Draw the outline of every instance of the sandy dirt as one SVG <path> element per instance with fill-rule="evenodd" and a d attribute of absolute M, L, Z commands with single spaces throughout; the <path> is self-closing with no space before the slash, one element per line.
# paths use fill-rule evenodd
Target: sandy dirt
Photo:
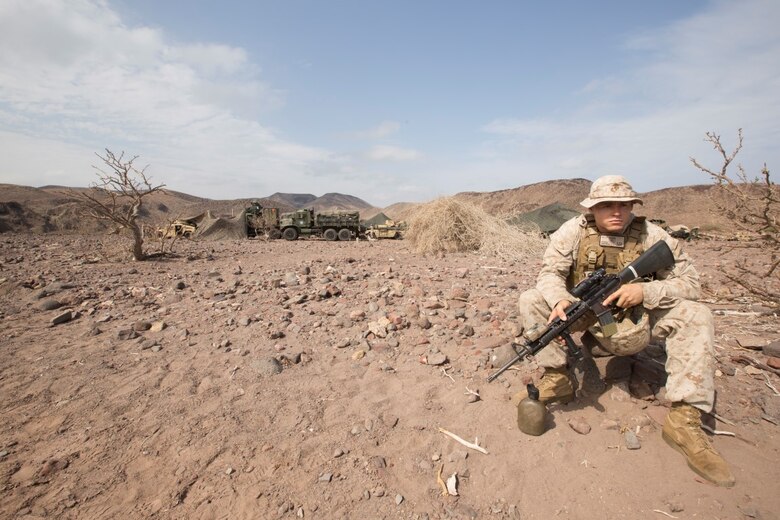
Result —
<path fill-rule="evenodd" d="M 0 516 L 4 518 L 175 518 L 180 519 L 241 518 L 405 519 L 484 518 L 551 519 L 780 518 L 779 377 L 774 371 L 745 366 L 739 355 L 764 363 L 770 361 L 758 348 L 780 338 L 776 314 L 741 297 L 738 288 L 724 284 L 719 267 L 727 252 L 723 244 L 701 241 L 689 245 L 705 283 L 705 301 L 715 311 L 718 359 L 718 415 L 713 427 L 738 435 L 713 437 L 714 444 L 732 465 L 738 484 L 726 490 L 702 481 L 660 437 L 660 425 L 667 411 L 662 384 L 663 349 L 658 345 L 637 359 L 595 359 L 608 383 L 601 394 L 591 390 L 571 404 L 552 408 L 548 432 L 537 438 L 519 432 L 511 396 L 540 374 L 529 360 L 487 385 L 492 356 L 517 335 L 515 302 L 519 292 L 533 284 L 539 264 L 525 265 L 463 253 L 434 258 L 415 255 L 403 241 L 342 243 L 241 241 L 177 244 L 178 257 L 135 263 L 113 261 L 102 252 L 117 245 L 105 238 L 0 234 Z M 457 496 L 443 496 L 437 477 L 457 476 Z M 487 454 L 465 447 L 439 431 L 440 427 L 484 448 Z M 641 449 L 626 449 L 627 431 L 637 434 Z M 586 423 L 591 432 L 581 435 L 569 425 Z"/>

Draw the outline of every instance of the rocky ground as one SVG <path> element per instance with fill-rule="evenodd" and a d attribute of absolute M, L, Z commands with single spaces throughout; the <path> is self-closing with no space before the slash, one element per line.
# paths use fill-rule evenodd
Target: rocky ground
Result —
<path fill-rule="evenodd" d="M 689 244 L 705 283 L 705 300 L 715 312 L 718 356 L 718 417 L 711 426 L 736 435 L 716 435 L 713 442 L 733 467 L 738 483 L 730 490 L 704 483 L 660 437 L 660 424 L 667 410 L 662 385 L 663 348 L 656 344 L 635 358 L 598 358 L 576 369 L 586 386 L 577 402 L 552 409 L 548 432 L 537 438 L 518 432 L 511 396 L 539 373 L 529 361 L 488 384 L 484 381 L 517 333 L 515 303 L 518 292 L 532 285 L 539 266 L 459 253 L 436 258 L 414 255 L 403 241 L 342 243 L 242 241 L 176 244 L 180 256 L 130 264 L 113 260 L 104 251 L 118 248 L 117 238 L 0 234 L 0 513 L 5 518 L 515 518 L 520 519 L 585 518 L 779 518 L 780 512 L 779 365 L 769 355 L 779 339 L 777 315 L 768 308 L 741 298 L 740 289 L 725 282 L 719 265 L 732 254 L 724 244 L 708 241 Z M 440 429 L 479 445 L 486 453 L 457 442 Z M 608 379 L 602 389 L 589 366 Z M 457 495 L 443 495 L 443 482 Z"/>

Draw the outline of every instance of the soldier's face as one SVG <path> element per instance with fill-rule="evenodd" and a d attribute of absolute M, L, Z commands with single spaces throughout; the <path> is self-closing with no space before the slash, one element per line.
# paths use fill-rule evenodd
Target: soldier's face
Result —
<path fill-rule="evenodd" d="M 628 222 L 633 206 L 634 202 L 602 202 L 592 207 L 591 211 L 595 219 L 596 225 L 600 232 L 613 234 L 622 232 Z"/>

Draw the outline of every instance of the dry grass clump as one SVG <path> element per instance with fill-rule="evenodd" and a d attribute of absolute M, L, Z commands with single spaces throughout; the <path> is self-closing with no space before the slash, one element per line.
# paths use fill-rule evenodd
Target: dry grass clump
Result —
<path fill-rule="evenodd" d="M 532 224 L 521 227 L 507 223 L 504 219 L 489 214 L 478 206 L 450 197 L 438 199 L 420 207 L 409 220 L 409 227 L 404 237 L 411 243 L 414 251 L 423 254 L 475 251 L 488 256 L 496 256 L 508 260 L 524 260 L 539 257 L 546 246 L 547 241 L 542 237 L 538 228 Z"/>

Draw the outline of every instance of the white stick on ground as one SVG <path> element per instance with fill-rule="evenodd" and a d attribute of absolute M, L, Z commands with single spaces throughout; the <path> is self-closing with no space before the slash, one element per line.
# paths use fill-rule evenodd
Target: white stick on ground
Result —
<path fill-rule="evenodd" d="M 475 438 L 475 442 L 473 443 L 466 441 L 457 435 L 442 428 L 438 428 L 439 431 L 450 437 L 465 446 L 480 452 L 484 454 L 488 454 L 488 451 L 482 447 L 478 445 L 478 438 Z"/>
<path fill-rule="evenodd" d="M 715 430 L 704 424 L 703 425 L 702 423 L 701 428 L 709 432 L 714 435 L 723 435 L 736 437 L 736 434 L 732 432 L 720 430 Z"/>

